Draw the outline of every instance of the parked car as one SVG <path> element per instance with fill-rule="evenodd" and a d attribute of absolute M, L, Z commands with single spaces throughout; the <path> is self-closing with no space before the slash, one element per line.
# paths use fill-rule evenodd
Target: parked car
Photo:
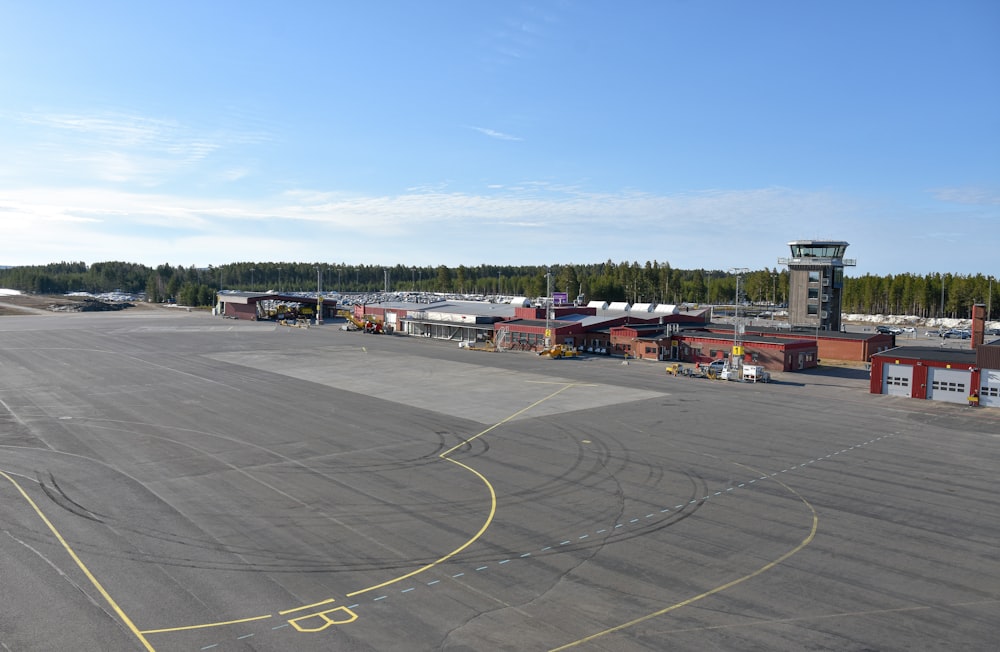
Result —
<path fill-rule="evenodd" d="M 941 335 L 942 338 L 970 339 L 971 333 L 969 331 L 961 329 L 949 329 L 951 330 L 944 331 Z"/>
<path fill-rule="evenodd" d="M 876 332 L 883 334 L 899 335 L 903 332 L 901 328 L 889 326 L 882 325 L 878 325 L 876 328 Z"/>
<path fill-rule="evenodd" d="M 717 359 L 705 366 L 706 371 L 712 371 L 717 374 L 720 373 L 724 369 L 728 367 L 728 361 L 724 359 Z"/>

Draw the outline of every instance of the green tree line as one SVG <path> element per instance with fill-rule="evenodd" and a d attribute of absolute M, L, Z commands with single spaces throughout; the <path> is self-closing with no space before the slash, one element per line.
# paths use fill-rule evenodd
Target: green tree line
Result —
<path fill-rule="evenodd" d="M 211 306 L 218 290 L 305 292 L 321 289 L 325 292 L 431 292 L 539 297 L 552 292 L 566 292 L 571 299 L 660 303 L 722 304 L 743 301 L 766 305 L 787 303 L 788 271 L 768 268 L 741 273 L 738 299 L 736 276 L 726 270 L 678 269 L 665 262 L 608 262 L 543 266 L 411 266 L 351 265 L 342 263 L 240 262 L 205 268 L 161 265 L 154 268 L 127 262 L 82 263 L 70 262 L 0 269 L 0 286 L 36 294 L 61 294 L 75 291 L 145 293 L 149 301 L 158 302 L 173 299 L 186 305 Z M 846 312 L 968 318 L 972 303 L 997 304 L 1000 288 L 989 277 L 945 274 L 845 277 L 842 308 Z"/>

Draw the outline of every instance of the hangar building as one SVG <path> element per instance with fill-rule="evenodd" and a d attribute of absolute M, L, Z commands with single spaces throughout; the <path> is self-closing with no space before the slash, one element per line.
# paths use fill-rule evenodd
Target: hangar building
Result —
<path fill-rule="evenodd" d="M 985 313 L 981 305 L 973 306 L 973 335 L 970 349 L 936 348 L 911 346 L 897 347 L 872 356 L 870 393 L 943 401 L 964 404 L 976 404 L 987 407 L 1000 407 L 1000 340 L 987 343 L 983 342 Z"/>

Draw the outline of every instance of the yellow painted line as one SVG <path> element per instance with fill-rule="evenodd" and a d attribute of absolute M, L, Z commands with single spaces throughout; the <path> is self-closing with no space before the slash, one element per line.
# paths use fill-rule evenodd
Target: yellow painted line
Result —
<path fill-rule="evenodd" d="M 457 449 L 479 438 L 493 430 L 505 424 L 515 418 L 539 405 L 553 398 L 564 391 L 572 387 L 576 386 L 576 384 L 567 384 L 551 394 L 514 413 L 495 424 L 440 454 L 439 457 L 445 458 Z"/>
<path fill-rule="evenodd" d="M 481 480 L 488 490 L 490 495 L 490 507 L 488 517 L 477 533 L 463 544 L 454 550 L 434 561 L 403 575 L 369 587 L 346 594 L 347 598 L 379 589 L 396 583 L 424 572 L 453 557 L 470 546 L 484 534 L 491 524 L 496 514 L 497 502 L 495 489 L 486 477 L 471 467 L 449 457 L 451 453 L 468 444 L 544 402 L 551 399 L 575 384 L 565 384 L 561 388 L 549 395 L 516 412 L 469 438 L 441 453 L 439 457 L 447 461 L 462 467 L 475 475 Z"/>
<path fill-rule="evenodd" d="M 796 547 L 753 572 L 736 579 L 693 597 L 647 615 L 549 650 L 549 652 L 556 652 L 578 646 L 609 634 L 615 633 L 689 605 L 705 598 L 726 590 L 753 578 L 777 566 L 809 545 L 815 537 L 818 527 L 818 514 L 810 503 L 796 491 L 775 478 L 776 482 L 794 495 L 807 506 L 812 515 L 812 525 L 809 533 Z"/>
<path fill-rule="evenodd" d="M 780 624 L 803 623 L 844 618 L 853 618 L 892 614 L 948 609 L 973 606 L 994 605 L 1000 604 L 1000 600 L 987 599 L 965 602 L 913 606 L 897 608 L 878 609 L 810 615 L 792 618 L 767 619 L 748 622 L 709 626 L 662 630 L 656 632 L 661 635 L 676 633 L 684 633 L 719 630 L 728 630 L 752 628 Z"/>
<path fill-rule="evenodd" d="M 181 626 L 168 628 L 144 630 L 141 632 L 144 634 L 152 634 L 174 632 L 200 629 L 230 625 L 267 619 L 273 616 L 270 614 L 265 615 L 225 621 L 186 626 Z"/>
<path fill-rule="evenodd" d="M 144 646 L 147 651 L 154 652 L 154 649 L 141 632 L 110 595 L 79 557 L 47 517 L 16 480 L 1 470 L 0 475 L 7 479 L 19 492 L 53 534 L 84 574 L 126 626 Z"/>
<path fill-rule="evenodd" d="M 458 461 L 445 458 L 449 461 L 466 469 L 480 478 L 490 492 L 490 507 L 489 514 L 485 522 L 476 534 L 462 545 L 444 556 L 426 565 L 406 574 L 366 588 L 346 594 L 346 597 L 351 597 L 379 589 L 388 586 L 426 571 L 454 556 L 472 544 L 482 536 L 491 524 L 496 512 L 497 501 L 494 488 L 484 476 L 474 469 Z"/>
<path fill-rule="evenodd" d="M 279 615 L 284 615 L 295 612 L 335 602 L 335 599 L 331 598 L 326 600 L 315 603 L 286 610 L 279 612 Z"/>
<path fill-rule="evenodd" d="M 462 467 L 477 476 L 488 489 L 490 496 L 490 506 L 489 513 L 483 525 L 469 540 L 454 550 L 434 561 L 411 572 L 372 586 L 347 594 L 347 598 L 379 589 L 394 584 L 430 569 L 451 558 L 467 548 L 480 538 L 490 526 L 496 514 L 497 502 L 495 489 L 486 477 L 471 467 L 448 457 L 453 452 L 561 393 L 576 384 L 565 384 L 560 389 L 522 409 L 440 454 L 440 458 Z M 195 630 L 231 625 L 268 619 L 274 616 L 271 614 L 217 622 L 157 629 L 139 630 L 113 600 L 32 500 L 15 480 L 5 473 L 1 472 L 19 491 L 58 539 L 77 564 L 129 628 L 149 651 L 155 650 L 142 635 Z M 334 598 L 320 602 L 279 612 L 282 615 L 333 602 Z"/>

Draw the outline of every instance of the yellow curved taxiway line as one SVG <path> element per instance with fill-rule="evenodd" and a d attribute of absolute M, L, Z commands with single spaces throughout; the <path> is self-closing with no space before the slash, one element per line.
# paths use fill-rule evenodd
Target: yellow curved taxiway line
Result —
<path fill-rule="evenodd" d="M 470 466 L 449 457 L 453 452 L 512 420 L 542 403 L 551 399 L 575 384 L 569 383 L 547 396 L 516 412 L 473 436 L 466 439 L 440 454 L 440 458 L 464 468 L 478 477 L 488 489 L 490 496 L 490 506 L 488 515 L 483 525 L 472 537 L 459 547 L 438 559 L 408 573 L 373 586 L 345 594 L 347 598 L 379 589 L 394 584 L 428 570 L 451 558 L 467 548 L 480 538 L 490 526 L 495 516 L 497 506 L 497 502 L 495 490 L 487 478 Z"/>
<path fill-rule="evenodd" d="M 571 648 L 610 634 L 615 633 L 689 605 L 715 594 L 719 593 L 758 576 L 780 564 L 806 547 L 814 540 L 818 527 L 818 515 L 815 509 L 806 499 L 793 489 L 779 480 L 771 478 L 803 502 L 810 511 L 812 516 L 812 523 L 808 535 L 795 547 L 781 556 L 756 570 L 750 573 L 690 598 L 646 615 L 577 640 L 549 650 L 549 652 L 557 652 Z"/>
<path fill-rule="evenodd" d="M 61 534 L 32 499 L 15 479 L 1 470 L 0 475 L 10 482 L 18 491 L 56 538 L 72 559 L 117 615 L 126 627 L 130 630 L 148 651 L 154 652 L 154 649 L 141 632 L 91 572 Z"/>
<path fill-rule="evenodd" d="M 452 453 L 510 421 L 577 384 L 567 383 L 554 392 L 505 418 L 497 423 L 466 439 L 440 454 L 439 458 L 460 466 L 480 479 L 489 492 L 490 502 L 489 511 L 484 523 L 476 533 L 462 545 L 436 560 L 405 574 L 368 587 L 345 594 L 346 597 L 352 597 L 376 590 L 399 582 L 435 567 L 466 549 L 481 537 L 491 525 L 496 513 L 497 501 L 495 489 L 485 476 L 466 464 L 450 458 Z M 274 614 L 261 615 L 225 621 L 136 631 L 137 635 L 144 634 L 156 634 L 212 628 L 268 619 Z"/>

